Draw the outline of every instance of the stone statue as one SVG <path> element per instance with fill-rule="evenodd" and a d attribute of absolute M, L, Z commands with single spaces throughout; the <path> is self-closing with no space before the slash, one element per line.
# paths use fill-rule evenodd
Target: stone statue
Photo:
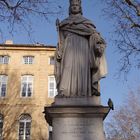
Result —
<path fill-rule="evenodd" d="M 55 76 L 57 85 L 58 93 L 58 97 L 87 97 L 95 95 L 96 96 L 100 96 L 100 93 L 98 89 L 98 84 L 100 79 L 104 77 L 105 77 L 106 73 L 107 73 L 106 62 L 104 55 L 104 51 L 106 47 L 105 41 L 104 40 L 96 30 L 96 28 L 94 24 L 89 20 L 82 16 L 81 0 L 70 0 L 69 15 L 70 16 L 62 21 L 63 22 L 58 23 L 58 20 L 57 23 L 59 35 L 59 41 L 56 53 Z"/>

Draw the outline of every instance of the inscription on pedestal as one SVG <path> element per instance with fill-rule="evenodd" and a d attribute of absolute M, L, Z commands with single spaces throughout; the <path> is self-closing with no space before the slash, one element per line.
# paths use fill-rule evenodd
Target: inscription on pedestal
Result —
<path fill-rule="evenodd" d="M 96 118 L 97 119 L 91 118 L 82 118 L 78 119 L 74 118 L 63 118 L 63 121 L 58 118 L 56 119 L 55 120 L 55 129 L 57 126 L 57 134 L 54 135 L 56 136 L 58 140 L 65 140 L 63 139 L 68 140 L 93 140 L 94 137 L 95 139 L 98 134 L 101 135 L 101 132 L 97 132 L 102 128 L 102 125 L 101 120 Z M 60 138 L 60 139 L 58 138 L 59 136 Z M 102 134 L 103 136 L 103 133 Z"/>
<path fill-rule="evenodd" d="M 62 129 L 62 135 L 66 135 L 64 136 L 69 135 L 70 135 L 74 138 L 77 137 L 81 137 L 82 135 L 85 136 L 85 135 L 90 133 L 91 134 L 95 132 L 91 130 L 90 131 L 86 128 L 89 127 L 93 127 L 91 126 L 95 124 L 91 123 L 89 123 L 87 119 L 87 122 L 82 122 L 74 123 L 68 122 L 63 125 L 66 126 L 68 125 L 69 127 L 69 129 L 65 129 L 65 126 L 63 131 Z"/>

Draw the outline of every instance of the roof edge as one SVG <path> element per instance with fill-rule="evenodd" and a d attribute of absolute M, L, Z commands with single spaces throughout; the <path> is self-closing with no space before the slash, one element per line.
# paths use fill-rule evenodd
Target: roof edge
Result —
<path fill-rule="evenodd" d="M 21 47 L 34 48 L 56 48 L 56 46 L 51 45 L 37 44 L 0 44 L 0 47 Z"/>

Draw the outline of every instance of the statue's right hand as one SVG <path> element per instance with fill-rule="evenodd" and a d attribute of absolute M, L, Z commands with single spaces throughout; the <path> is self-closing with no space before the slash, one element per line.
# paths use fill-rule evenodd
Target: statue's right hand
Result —
<path fill-rule="evenodd" d="M 95 47 L 95 51 L 97 56 L 101 57 L 104 52 L 104 48 L 102 44 L 97 44 Z"/>
<path fill-rule="evenodd" d="M 74 21 L 70 21 L 69 24 L 71 27 L 74 23 Z"/>

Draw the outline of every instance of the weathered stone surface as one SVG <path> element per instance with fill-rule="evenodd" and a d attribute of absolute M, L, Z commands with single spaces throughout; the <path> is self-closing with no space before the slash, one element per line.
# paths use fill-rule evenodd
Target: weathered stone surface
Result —
<path fill-rule="evenodd" d="M 103 121 L 109 112 L 110 108 L 101 105 L 100 97 L 99 82 L 101 78 L 105 77 L 107 70 L 106 61 L 105 57 L 104 52 L 106 45 L 105 41 L 97 31 L 95 25 L 91 21 L 82 16 L 81 0 L 70 0 L 69 17 L 65 19 L 61 22 L 57 21 L 56 23 L 59 37 L 58 46 L 56 51 L 55 60 L 56 60 L 55 67 L 55 74 L 56 82 L 58 93 L 57 97 L 55 97 L 55 101 L 50 107 L 46 107 L 44 113 L 47 121 L 53 128 L 52 136 L 53 140 L 105 140 L 105 136 L 103 128 Z"/>
<path fill-rule="evenodd" d="M 70 105 L 74 105 L 72 106 L 79 105 L 101 105 L 101 101 L 100 96 L 94 96 L 90 97 L 78 97 L 74 98 L 76 97 L 70 98 L 55 98 L 55 100 L 54 104 L 57 105 L 67 105 L 65 106 Z"/>
<path fill-rule="evenodd" d="M 69 15 L 69 17 L 60 22 L 57 19 L 57 26 L 59 38 L 58 42 L 58 46 L 56 51 L 55 60 L 56 60 L 55 67 L 55 75 L 57 86 L 58 91 L 58 95 L 61 97 L 79 97 L 84 96 L 86 99 L 86 97 L 90 97 L 94 95 L 96 96 L 100 96 L 100 92 L 98 88 L 98 84 L 101 78 L 105 77 L 107 73 L 107 68 L 106 61 L 104 53 L 105 47 L 106 49 L 106 44 L 104 40 L 96 29 L 95 25 L 89 20 L 85 18 L 82 14 L 81 0 L 70 0 Z"/>
<path fill-rule="evenodd" d="M 103 123 L 102 118 L 74 118 L 68 117 L 70 118 L 55 118 L 53 122 L 54 131 L 53 132 L 53 140 L 105 140 L 105 138 L 103 130 Z"/>
<path fill-rule="evenodd" d="M 49 107 L 46 107 L 45 110 L 46 118 L 49 124 L 53 126 L 53 140 L 105 140 L 105 137 L 103 127 L 103 121 L 107 115 L 109 111 L 109 107 L 99 106 L 81 106 L 83 105 L 75 106 L 71 106 L 53 105 Z"/>

